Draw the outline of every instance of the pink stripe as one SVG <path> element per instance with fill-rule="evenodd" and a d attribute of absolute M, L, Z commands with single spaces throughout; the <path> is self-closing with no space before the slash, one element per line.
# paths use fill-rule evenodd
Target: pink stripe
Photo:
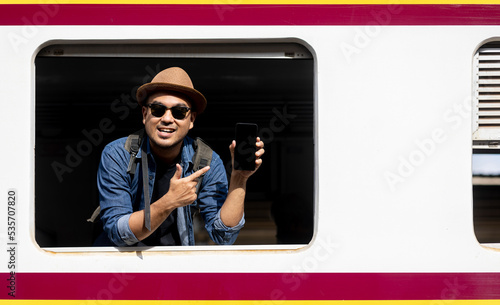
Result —
<path fill-rule="evenodd" d="M 322 300 L 387 300 L 500 299 L 500 273 L 326 273 L 293 274 L 271 273 L 154 273 L 150 274 L 140 273 L 19 273 L 15 278 L 16 299 L 53 299 L 150 300 Z M 8 298 L 8 286 L 2 285 L 1 298 Z M 8 279 L 9 274 L 2 274 L 2 279 Z"/>
<path fill-rule="evenodd" d="M 38 5 L 30 4 L 28 5 L 1 5 L 0 12 L 0 25 L 500 25 L 500 5 L 139 5 L 120 5 L 60 4 Z"/>

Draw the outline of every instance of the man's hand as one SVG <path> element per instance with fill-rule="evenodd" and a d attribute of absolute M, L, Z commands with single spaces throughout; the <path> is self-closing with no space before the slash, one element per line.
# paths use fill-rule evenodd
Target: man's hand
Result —
<path fill-rule="evenodd" d="M 196 190 L 196 186 L 198 182 L 198 178 L 207 172 L 211 168 L 207 166 L 195 172 L 189 176 L 181 178 L 182 174 L 182 168 L 180 164 L 176 164 L 176 171 L 173 177 L 171 178 L 169 191 L 163 196 L 163 200 L 165 204 L 172 207 L 172 210 L 176 208 L 188 205 L 194 202 L 197 198 Z"/>
<path fill-rule="evenodd" d="M 147 237 L 161 225 L 172 211 L 176 208 L 188 205 L 194 202 L 197 197 L 196 191 L 197 179 L 210 169 L 208 166 L 201 169 L 189 176 L 181 179 L 182 173 L 182 167 L 177 163 L 175 175 L 171 178 L 169 191 L 161 198 L 151 205 L 151 231 L 146 229 L 144 225 L 144 210 L 137 211 L 132 214 L 129 219 L 129 225 L 132 231 L 138 240 L 142 240 Z"/>
<path fill-rule="evenodd" d="M 258 136 L 256 139 L 256 150 L 255 157 L 256 155 L 255 166 L 255 170 L 251 171 L 245 170 L 235 170 L 234 167 L 234 151 L 236 146 L 236 142 L 237 141 L 233 140 L 229 147 L 230 150 L 233 169 L 233 173 L 236 173 L 241 176 L 245 178 L 248 178 L 258 170 L 262 163 L 262 159 L 261 158 L 265 151 L 264 148 L 264 144 Z"/>

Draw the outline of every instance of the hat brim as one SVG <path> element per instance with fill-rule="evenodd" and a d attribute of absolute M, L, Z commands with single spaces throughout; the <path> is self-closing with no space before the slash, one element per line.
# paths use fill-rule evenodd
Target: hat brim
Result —
<path fill-rule="evenodd" d="M 143 85 L 137 89 L 136 97 L 139 104 L 143 107 L 148 96 L 155 92 L 162 91 L 172 91 L 180 93 L 187 96 L 192 104 L 194 111 L 200 114 L 205 110 L 207 103 L 206 98 L 197 90 L 193 88 L 188 87 L 174 84 L 166 83 L 148 83 Z"/>

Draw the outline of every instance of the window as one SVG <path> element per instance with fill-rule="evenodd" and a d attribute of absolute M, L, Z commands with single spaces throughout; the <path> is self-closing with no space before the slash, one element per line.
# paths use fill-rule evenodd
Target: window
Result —
<path fill-rule="evenodd" d="M 474 58 L 474 65 L 473 130 L 473 209 L 475 234 L 480 243 L 493 245 L 500 243 L 500 42 L 492 42 L 484 45 L 479 49 Z"/>
<path fill-rule="evenodd" d="M 303 45 L 291 42 L 275 43 L 238 42 L 203 43 L 195 42 L 146 44 L 114 43 L 102 44 L 74 43 L 70 44 L 51 45 L 41 50 L 35 59 L 36 77 L 35 219 L 35 237 L 40 247 L 89 247 L 101 229 L 99 224 L 93 224 L 86 221 L 98 205 L 96 174 L 102 149 L 108 143 L 142 128 L 141 111 L 135 100 L 135 90 L 165 68 L 177 65 L 188 71 L 196 88 L 208 98 L 207 112 L 197 118 L 190 136 L 203 138 L 219 154 L 226 165 L 230 167 L 229 143 L 234 137 L 234 125 L 238 122 L 256 122 L 259 127 L 259 135 L 267 145 L 263 167 L 249 181 L 246 202 L 246 223 L 235 244 L 306 244 L 311 240 L 313 232 L 314 146 L 314 61 L 310 52 Z M 196 232 L 196 245 L 211 244 L 201 229 Z"/>

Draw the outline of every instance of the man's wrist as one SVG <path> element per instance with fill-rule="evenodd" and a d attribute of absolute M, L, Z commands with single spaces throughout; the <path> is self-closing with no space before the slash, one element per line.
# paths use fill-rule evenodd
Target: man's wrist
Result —
<path fill-rule="evenodd" d="M 161 216 L 168 216 L 174 209 L 175 211 L 176 206 L 174 206 L 172 201 L 167 195 L 164 196 L 154 203 L 154 205 L 157 205 L 158 211 L 159 212 L 163 215 Z"/>
<path fill-rule="evenodd" d="M 234 169 L 231 175 L 231 184 L 235 184 L 239 186 L 243 186 L 246 185 L 248 178 L 248 177 L 239 171 L 235 171 Z"/>

